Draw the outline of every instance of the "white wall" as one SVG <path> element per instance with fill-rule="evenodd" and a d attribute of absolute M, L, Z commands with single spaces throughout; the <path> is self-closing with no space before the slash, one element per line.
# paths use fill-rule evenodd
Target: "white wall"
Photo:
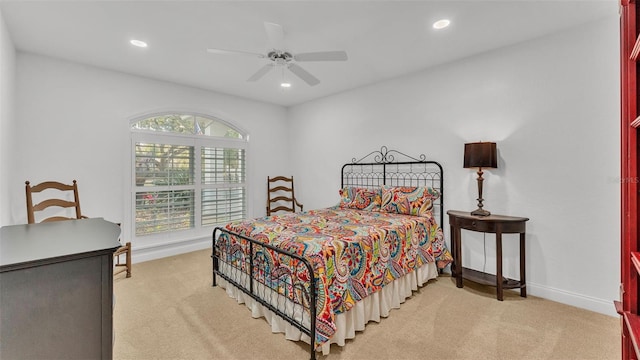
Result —
<path fill-rule="evenodd" d="M 18 52 L 17 59 L 17 82 L 15 138 L 19 139 L 11 155 L 19 158 L 6 186 L 11 190 L 11 223 L 26 223 L 26 212 L 24 202 L 24 181 L 29 180 L 35 183 L 46 180 L 78 180 L 83 213 L 88 216 L 99 217 L 127 224 L 124 214 L 127 204 L 130 158 L 130 142 L 129 121 L 143 114 L 161 111 L 188 111 L 217 116 L 242 128 L 250 133 L 248 167 L 250 194 L 249 217 L 264 215 L 266 198 L 266 176 L 289 171 L 285 108 L 222 94 L 100 69 L 94 67 Z M 133 244 L 134 260 L 139 261 L 175 253 L 176 246 L 151 249 L 142 241 Z M 197 247 L 209 246 L 210 233 L 206 238 L 198 239 L 196 244 L 185 242 L 182 250 L 187 251 Z M 126 235 L 130 229 L 125 226 L 123 231 Z"/>
<path fill-rule="evenodd" d="M 340 165 L 385 145 L 412 155 L 423 153 L 445 165 L 445 209 L 475 209 L 475 173 L 462 167 L 463 143 L 471 141 L 497 141 L 500 157 L 498 169 L 485 171 L 485 205 L 491 212 L 529 217 L 527 240 L 528 293 L 613 315 L 612 300 L 618 298 L 619 270 L 619 120 L 618 17 L 613 17 L 540 39 L 491 52 L 415 74 L 286 109 L 249 100 L 24 53 L 15 54 L 0 14 L 0 161 L 0 226 L 25 222 L 24 180 L 77 178 L 81 186 L 84 213 L 123 222 L 125 207 L 126 162 L 129 146 L 128 120 L 138 115 L 161 110 L 188 110 L 215 115 L 241 126 L 251 134 L 251 157 L 249 165 L 252 209 L 250 217 L 264 214 L 265 176 L 280 173 L 291 173 L 296 176 L 296 193 L 307 209 L 334 205 L 338 200 Z M 487 260 L 485 265 L 481 235 L 464 232 L 464 265 L 495 270 L 493 236 L 486 237 Z M 516 241 L 505 237 L 505 273 L 517 278 Z M 177 249 L 148 249 L 146 253 L 137 251 L 138 261 L 172 253 Z M 207 239 L 199 239 L 197 246 L 208 246 Z"/>
<path fill-rule="evenodd" d="M 15 132 L 14 127 L 15 122 L 14 115 L 14 105 L 16 56 L 13 44 L 7 29 L 1 11 L 0 13 L 0 224 L 7 224 L 10 220 L 10 196 L 11 190 L 7 184 L 10 182 L 10 176 L 16 161 L 14 149 L 15 141 L 13 136 Z"/>
<path fill-rule="evenodd" d="M 611 16 L 606 19 L 518 45 L 493 51 L 401 78 L 322 99 L 291 108 L 289 114 L 298 196 L 309 209 L 337 204 L 341 165 L 384 145 L 414 156 L 422 153 L 443 164 L 445 177 L 445 209 L 473 210 L 476 206 L 477 189 L 474 171 L 462 168 L 464 142 L 497 141 L 500 168 L 485 171 L 484 194 L 486 208 L 494 213 L 530 217 L 527 227 L 527 287 L 530 294 L 614 315 L 612 299 L 618 299 L 620 230 L 619 153 L 619 43 L 618 16 Z M 495 272 L 495 242 L 492 234 L 486 237 L 486 265 L 481 234 L 464 231 L 463 236 L 463 265 Z M 517 235 L 504 235 L 505 275 L 518 279 Z M 445 220 L 445 235 L 449 238 L 449 226 Z"/>

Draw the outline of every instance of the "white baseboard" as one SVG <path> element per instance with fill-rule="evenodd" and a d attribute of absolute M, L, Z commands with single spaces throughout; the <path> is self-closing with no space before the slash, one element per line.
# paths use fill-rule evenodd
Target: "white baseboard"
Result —
<path fill-rule="evenodd" d="M 527 295 L 530 295 L 546 299 L 552 301 L 607 315 L 617 317 L 620 315 L 616 312 L 613 301 L 618 299 L 605 300 L 567 291 L 538 284 L 527 281 Z M 445 270 L 446 273 L 451 274 L 449 266 Z M 520 289 L 510 289 L 509 291 L 513 291 L 519 293 Z"/>
<path fill-rule="evenodd" d="M 616 312 L 613 303 L 613 299 L 609 300 L 605 300 L 563 290 L 529 282 L 527 284 L 527 294 L 534 296 L 576 307 L 615 317 L 619 316 Z M 208 237 L 197 239 L 180 241 L 167 244 L 148 246 L 141 248 L 132 248 L 132 262 L 137 263 L 181 254 L 194 251 L 211 248 L 211 239 Z M 518 288 L 513 291 L 519 291 Z"/>
<path fill-rule="evenodd" d="M 142 247 L 132 247 L 132 262 L 136 263 L 148 261 L 190 252 L 211 248 L 211 237 L 205 237 L 197 239 L 178 241 L 170 243 L 158 245 L 154 245 Z"/>
<path fill-rule="evenodd" d="M 616 299 L 605 300 L 550 287 L 527 282 L 527 295 L 531 295 L 572 306 L 592 311 L 606 315 L 617 317 L 619 316 L 615 310 L 613 302 Z M 520 289 L 514 289 L 518 291 Z"/>

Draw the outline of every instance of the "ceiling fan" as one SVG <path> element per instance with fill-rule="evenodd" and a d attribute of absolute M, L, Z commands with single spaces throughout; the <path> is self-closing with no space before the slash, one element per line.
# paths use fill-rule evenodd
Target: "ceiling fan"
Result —
<path fill-rule="evenodd" d="M 247 80 L 253 82 L 258 80 L 268 73 L 272 69 L 277 67 L 286 68 L 309 85 L 314 86 L 320 83 L 319 79 L 297 64 L 297 62 L 314 61 L 347 61 L 347 55 L 345 51 L 328 51 L 299 53 L 295 54 L 285 49 L 284 42 L 284 32 L 282 26 L 274 23 L 266 22 L 264 24 L 270 48 L 265 54 L 215 48 L 210 48 L 206 51 L 213 54 L 228 55 L 237 55 L 254 57 L 267 59 L 271 61 L 262 67 Z"/>

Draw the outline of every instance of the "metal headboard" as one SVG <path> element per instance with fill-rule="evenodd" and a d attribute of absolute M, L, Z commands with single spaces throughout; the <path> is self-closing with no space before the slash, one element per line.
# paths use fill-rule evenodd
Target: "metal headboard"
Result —
<path fill-rule="evenodd" d="M 395 150 L 388 150 L 386 146 L 382 146 L 380 151 L 374 151 L 359 159 L 353 158 L 351 162 L 342 166 L 341 188 L 352 186 L 374 188 L 382 185 L 397 186 L 424 186 L 433 188 L 440 193 L 439 199 L 434 202 L 434 214 L 439 220 L 439 225 L 443 226 L 444 213 L 443 208 L 443 168 L 437 161 L 427 161 L 425 155 L 421 154 L 416 158 Z"/>

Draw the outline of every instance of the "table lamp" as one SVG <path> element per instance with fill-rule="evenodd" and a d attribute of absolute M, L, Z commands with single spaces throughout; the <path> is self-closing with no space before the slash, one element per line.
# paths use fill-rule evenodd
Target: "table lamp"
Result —
<path fill-rule="evenodd" d="M 482 216 L 489 216 L 491 213 L 483 208 L 482 187 L 483 189 L 483 173 L 482 168 L 497 168 L 497 154 L 496 143 L 492 142 L 477 142 L 475 143 L 469 143 L 465 144 L 464 157 L 464 168 L 478 168 L 477 174 L 478 194 L 478 208 L 470 213 L 471 215 Z"/>

